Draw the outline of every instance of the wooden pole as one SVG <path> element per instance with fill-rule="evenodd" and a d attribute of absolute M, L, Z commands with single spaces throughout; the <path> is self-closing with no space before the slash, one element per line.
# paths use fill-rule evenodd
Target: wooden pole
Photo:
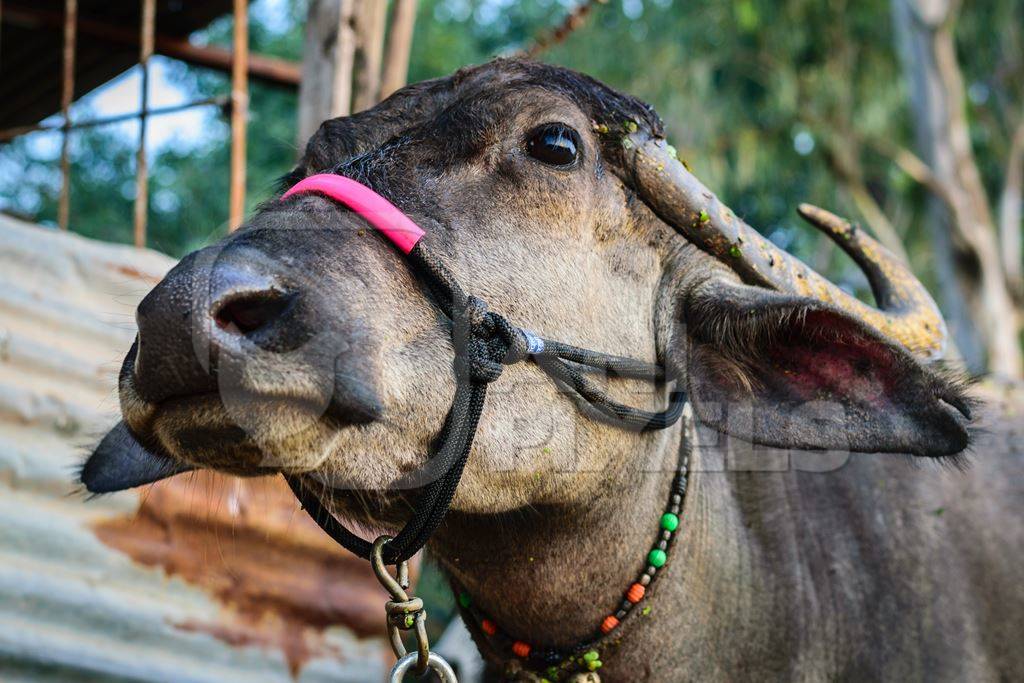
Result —
<path fill-rule="evenodd" d="M 232 50 L 212 46 L 191 44 L 187 38 L 168 36 L 157 33 L 154 39 L 154 53 L 174 58 L 191 64 L 228 72 L 232 69 Z M 301 65 L 291 61 L 266 55 L 250 54 L 248 59 L 250 77 L 265 82 L 291 88 L 298 85 L 301 75 Z M 4 21 L 9 25 L 28 28 L 49 27 L 60 30 L 63 25 L 64 17 L 63 13 L 33 8 L 6 1 L 4 5 Z M 139 31 L 113 26 L 107 22 L 91 19 L 84 15 L 78 17 L 76 31 L 79 36 L 97 37 L 107 43 L 126 46 L 133 49 L 139 46 Z"/>
<path fill-rule="evenodd" d="M 333 73 L 330 90 L 331 94 L 330 105 L 327 118 L 350 115 L 351 111 L 351 102 L 353 87 L 352 79 L 356 46 L 354 23 L 355 0 L 340 0 L 339 12 L 336 37 L 337 45 L 333 60 Z"/>
<path fill-rule="evenodd" d="M 155 0 L 142 0 L 142 14 L 140 32 L 140 63 L 142 71 L 141 82 L 139 125 L 139 139 L 136 157 L 136 192 L 134 208 L 134 245 L 140 248 L 145 246 L 148 208 L 148 170 L 146 150 L 146 137 L 148 112 L 149 61 L 153 51 L 155 24 Z"/>
<path fill-rule="evenodd" d="M 352 79 L 355 49 L 354 12 L 355 0 L 310 0 L 306 24 L 301 83 L 299 87 L 298 134 L 297 144 L 300 156 L 309 139 L 324 120 L 349 114 L 352 96 Z"/>
<path fill-rule="evenodd" d="M 408 69 L 417 5 L 416 0 L 394 0 L 392 8 L 380 88 L 380 100 L 384 99 L 405 85 L 408 77 Z"/>
<path fill-rule="evenodd" d="M 230 168 L 229 229 L 233 232 L 243 223 L 245 210 L 246 162 L 246 128 L 248 116 L 248 7 L 247 0 L 234 0 L 234 17 L 231 102 L 231 145 Z"/>
<path fill-rule="evenodd" d="M 356 51 L 352 77 L 354 89 L 352 111 L 360 111 L 370 108 L 379 101 L 381 69 L 387 13 L 386 3 L 378 0 L 363 0 L 356 9 L 355 19 L 356 25 Z"/>
<path fill-rule="evenodd" d="M 63 64 L 61 105 L 63 124 L 60 165 L 61 171 L 61 187 L 58 205 L 58 224 L 62 230 L 68 230 L 69 224 L 70 194 L 70 165 L 69 154 L 70 108 L 74 93 L 74 75 L 75 47 L 77 12 L 77 0 L 65 0 L 65 10 L 63 32 Z"/>

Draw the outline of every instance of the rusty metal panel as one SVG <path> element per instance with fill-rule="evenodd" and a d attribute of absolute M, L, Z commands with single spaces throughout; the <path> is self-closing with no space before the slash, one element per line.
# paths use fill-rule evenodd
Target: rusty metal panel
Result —
<path fill-rule="evenodd" d="M 380 681 L 390 662 L 382 631 L 384 595 L 364 563 L 338 549 L 301 511 L 278 479 L 241 480 L 210 474 L 186 474 L 142 490 L 88 500 L 74 489 L 73 478 L 89 447 L 116 418 L 114 382 L 120 359 L 134 337 L 133 306 L 174 262 L 153 252 L 100 243 L 0 216 L 0 681 L 172 681 L 177 682 Z"/>

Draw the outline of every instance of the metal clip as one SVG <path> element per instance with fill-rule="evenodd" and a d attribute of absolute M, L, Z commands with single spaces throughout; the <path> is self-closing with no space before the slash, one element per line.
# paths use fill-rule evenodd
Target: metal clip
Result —
<path fill-rule="evenodd" d="M 415 675 L 422 676 L 430 667 L 438 672 L 443 681 L 457 683 L 454 673 L 446 661 L 438 655 L 431 652 L 425 625 L 426 615 L 422 600 L 417 597 L 410 597 L 406 590 L 409 585 L 407 561 L 396 564 L 398 581 L 388 573 L 383 560 L 383 547 L 392 537 L 380 536 L 374 541 L 371 562 L 375 573 L 379 581 L 393 598 L 385 604 L 390 644 L 398 660 L 391 673 L 391 681 L 399 681 L 415 659 Z M 415 630 L 417 645 L 417 652 L 409 655 L 402 639 L 402 631 Z"/>

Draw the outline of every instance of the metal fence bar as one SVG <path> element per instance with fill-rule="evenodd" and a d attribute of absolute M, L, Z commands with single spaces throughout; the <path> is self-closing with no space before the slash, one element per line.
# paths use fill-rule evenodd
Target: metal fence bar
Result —
<path fill-rule="evenodd" d="M 183 111 L 192 108 L 203 106 L 215 106 L 223 108 L 229 104 L 230 98 L 226 96 L 215 96 L 217 97 L 204 98 L 179 104 L 145 110 L 145 116 L 151 117 Z M 9 141 L 15 138 L 32 132 L 61 130 L 65 127 L 63 122 L 50 124 L 42 123 L 13 127 L 0 130 L 0 143 Z M 69 130 L 75 130 L 112 124 L 140 118 L 142 112 L 127 113 L 76 121 L 67 126 Z"/>
<path fill-rule="evenodd" d="M 60 162 L 61 172 L 61 187 L 58 205 L 58 224 L 62 230 L 68 230 L 70 203 L 70 166 L 69 153 L 70 109 L 74 92 L 74 73 L 77 8 L 77 0 L 65 0 L 65 11 L 63 31 L 63 63 L 61 104 L 63 121 L 63 131 Z"/>
<path fill-rule="evenodd" d="M 78 14 L 78 0 L 65 0 L 63 23 L 63 60 L 61 106 L 62 119 L 59 125 L 39 123 L 0 130 L 0 143 L 31 132 L 60 129 L 62 133 L 60 162 L 61 184 L 58 206 L 58 222 L 61 230 L 68 230 L 70 213 L 70 134 L 73 130 L 134 119 L 139 119 L 139 143 L 136 152 L 136 193 L 134 209 L 134 242 L 137 247 L 145 247 L 148 210 L 148 168 L 145 142 L 148 118 L 155 115 L 175 112 L 192 107 L 213 104 L 224 106 L 224 98 L 212 98 L 156 109 L 148 108 L 149 61 L 154 52 L 156 11 L 155 0 L 142 0 L 142 19 L 139 33 L 140 63 L 142 67 L 141 109 L 137 112 L 72 123 L 70 113 L 75 85 L 75 60 Z M 236 230 L 244 220 L 246 181 L 246 146 L 248 111 L 249 42 L 248 37 L 248 0 L 233 0 L 234 27 L 231 60 L 232 81 L 230 98 L 231 124 L 229 230 Z"/>
<path fill-rule="evenodd" d="M 148 170 L 146 150 L 149 74 L 149 61 L 153 51 L 155 19 L 155 0 L 142 0 L 142 15 L 140 31 L 141 101 L 139 116 L 139 141 L 136 156 L 136 192 L 134 208 L 134 243 L 136 247 L 144 247 L 146 243 L 146 235 L 148 204 Z"/>
<path fill-rule="evenodd" d="M 229 202 L 229 230 L 234 231 L 239 227 L 244 219 L 246 176 L 246 127 L 248 116 L 248 0 L 234 0 L 234 21 L 232 63 L 231 109 L 230 197 Z"/>

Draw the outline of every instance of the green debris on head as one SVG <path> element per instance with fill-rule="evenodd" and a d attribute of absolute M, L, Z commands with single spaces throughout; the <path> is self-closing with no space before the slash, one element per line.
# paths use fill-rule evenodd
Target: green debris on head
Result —
<path fill-rule="evenodd" d="M 601 135 L 605 135 L 609 133 L 609 128 L 605 123 L 594 124 L 594 129 L 597 133 Z"/>
<path fill-rule="evenodd" d="M 666 144 L 666 150 L 669 156 L 674 159 L 678 159 L 678 154 L 676 148 L 670 144 Z"/>
<path fill-rule="evenodd" d="M 622 142 L 623 147 L 628 150 L 632 148 L 633 146 L 633 142 L 627 137 L 623 137 Z"/>
<path fill-rule="evenodd" d="M 741 258 L 741 251 L 738 245 L 732 245 L 729 250 L 730 255 L 735 258 Z"/>
<path fill-rule="evenodd" d="M 706 209 L 701 209 L 699 216 L 700 222 L 703 223 L 710 221 L 710 216 Z"/>
<path fill-rule="evenodd" d="M 623 123 L 623 127 L 626 132 L 630 133 L 634 133 L 638 131 L 638 126 L 636 122 L 632 120 L 628 120 Z"/>

